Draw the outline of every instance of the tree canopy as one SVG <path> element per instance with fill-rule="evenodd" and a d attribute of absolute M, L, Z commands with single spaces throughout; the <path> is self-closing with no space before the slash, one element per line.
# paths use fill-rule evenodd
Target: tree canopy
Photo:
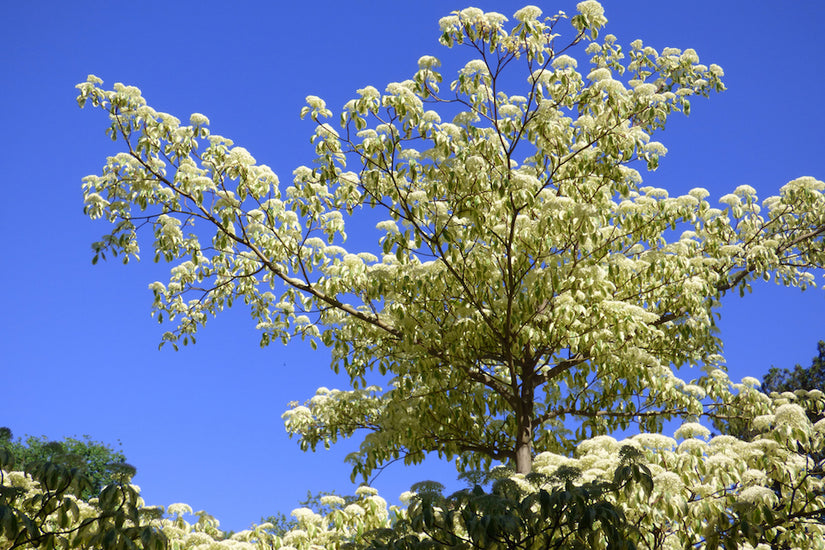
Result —
<path fill-rule="evenodd" d="M 825 388 L 825 341 L 819 341 L 817 345 L 818 354 L 813 358 L 809 367 L 803 367 L 797 363 L 791 371 L 787 368 L 772 367 L 763 377 L 762 390 L 768 392 L 780 392 L 799 390 L 812 390 Z"/>
<path fill-rule="evenodd" d="M 109 135 L 126 148 L 108 159 L 101 175 L 83 180 L 87 215 L 114 223 L 114 230 L 94 245 L 96 259 L 108 253 L 137 257 L 139 229 L 153 231 L 153 257 L 174 263 L 168 283 L 153 282 L 157 318 L 175 323 L 163 341 L 187 343 L 208 318 L 239 300 L 247 304 L 265 343 L 301 336 L 331 347 L 334 366 L 350 373 L 353 391 L 320 391 L 308 404 L 287 412 L 287 426 L 309 448 L 366 427 L 369 431 L 354 469 L 365 476 L 391 458 L 419 461 L 427 450 L 457 458 L 462 468 L 493 460 L 512 461 L 528 473 L 534 451 L 563 449 L 586 436 L 625 427 L 635 418 L 646 428 L 657 428 L 663 410 L 702 414 L 701 395 L 674 376 L 672 367 L 703 364 L 716 369 L 720 351 L 713 316 L 722 296 L 762 277 L 805 288 L 813 283 L 811 268 L 823 265 L 822 233 L 825 229 L 824 183 L 809 177 L 794 180 L 760 204 L 755 189 L 741 185 L 713 208 L 703 188 L 675 198 L 663 190 L 644 186 L 635 165 L 654 170 L 666 147 L 651 138 L 674 112 L 689 111 L 692 98 L 723 89 L 721 67 L 701 64 L 694 50 L 655 49 L 636 40 L 625 50 L 611 34 L 598 39 L 606 18 L 597 2 L 583 2 L 564 35 L 561 14 L 545 19 L 535 6 L 518 11 L 509 29 L 505 17 L 471 8 L 441 19 L 443 45 L 464 45 L 474 56 L 443 92 L 437 58 L 423 56 L 412 79 L 388 85 L 383 93 L 369 86 L 343 108 L 340 133 L 327 121 L 333 114 L 319 97 L 310 96 L 302 113 L 316 122 L 314 167 L 298 166 L 289 186 L 230 139 L 210 134 L 206 116 L 193 114 L 189 125 L 151 108 L 136 87 L 119 84 L 107 91 L 95 76 L 80 86 L 79 102 L 103 108 L 110 116 Z M 346 250 L 346 221 L 367 209 L 384 216 L 377 251 Z M 393 376 L 389 390 L 364 385 L 372 369 Z M 580 71 L 572 50 L 581 45 L 592 68 Z M 575 437 L 563 429 L 568 418 L 580 423 Z"/>
<path fill-rule="evenodd" d="M 712 203 L 704 188 L 679 196 L 643 184 L 640 169 L 654 170 L 667 149 L 655 137 L 674 113 L 689 113 L 693 100 L 724 89 L 720 66 L 702 64 L 694 49 L 654 48 L 637 39 L 626 46 L 602 30 L 607 21 L 601 5 L 591 0 L 579 3 L 576 15 L 544 17 L 535 5 L 520 9 L 512 18 L 467 7 L 440 20 L 442 44 L 471 54 L 452 82 L 443 87 L 439 59 L 424 55 L 409 80 L 360 89 L 336 117 L 320 97 L 310 96 L 301 114 L 314 122 L 315 163 L 297 167 L 288 185 L 231 139 L 210 133 L 208 117 L 192 113 L 188 124 L 149 106 L 138 88 L 118 83 L 108 90 L 95 75 L 79 85 L 78 103 L 99 108 L 109 115 L 108 134 L 123 150 L 107 159 L 101 174 L 86 176 L 83 186 L 86 215 L 111 222 L 113 230 L 93 245 L 96 260 L 111 255 L 138 259 L 146 231 L 154 260 L 172 263 L 169 280 L 151 283 L 157 320 L 173 324 L 162 342 L 188 344 L 210 317 L 241 301 L 249 308 L 263 345 L 299 337 L 330 348 L 333 368 L 349 374 L 351 389 L 321 389 L 304 404 L 295 403 L 283 417 L 305 450 L 365 431 L 361 449 L 350 457 L 354 475 L 365 478 L 390 461 L 418 462 L 430 451 L 454 459 L 462 472 L 508 462 L 520 476 L 573 464 L 587 483 L 616 470 L 622 445 L 605 434 L 637 424 L 645 433 L 633 442 L 662 488 L 652 505 L 643 490 L 625 498 L 650 547 L 676 547 L 743 534 L 749 542 L 802 539 L 822 501 L 813 469 L 797 446 L 821 448 L 824 425 L 811 423 L 804 410 L 822 410 L 822 391 L 771 397 L 756 391 L 757 380 L 728 381 L 714 319 L 727 293 L 745 294 L 755 279 L 806 289 L 825 262 L 825 183 L 809 176 L 785 184 L 778 195 L 760 201 L 754 188 L 742 184 Z M 754 420 L 754 440 L 707 439 L 701 420 L 735 416 Z M 360 217 L 377 219 L 377 245 L 355 249 L 346 241 L 348 223 Z M 677 440 L 657 434 L 665 419 L 682 417 Z M 346 524 L 305 514 L 316 530 Z M 767 531 L 743 529 L 761 522 Z M 679 378 L 680 367 L 696 378 Z M 769 483 L 780 486 L 781 503 Z"/>
<path fill-rule="evenodd" d="M 134 467 L 126 463 L 126 457 L 122 452 L 105 443 L 93 440 L 88 434 L 79 439 L 75 437 L 67 437 L 59 441 L 49 439 L 45 436 L 37 437 L 29 435 L 15 440 L 9 428 L 0 428 L 0 447 L 8 452 L 11 462 L 18 471 L 36 467 L 38 464 L 51 463 L 70 469 L 75 468 L 88 480 L 90 486 L 82 495 L 86 497 L 96 496 L 105 485 L 131 479 L 135 473 Z"/>

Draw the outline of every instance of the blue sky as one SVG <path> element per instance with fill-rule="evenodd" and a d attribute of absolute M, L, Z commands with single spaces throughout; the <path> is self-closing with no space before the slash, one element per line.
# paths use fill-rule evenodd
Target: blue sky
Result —
<path fill-rule="evenodd" d="M 151 319 L 149 282 L 165 278 L 167 267 L 146 262 L 124 266 L 117 261 L 92 266 L 90 244 L 108 229 L 82 216 L 81 177 L 98 172 L 113 146 L 103 133 L 106 123 L 102 113 L 76 108 L 74 85 L 94 72 L 109 86 L 118 81 L 140 87 L 152 106 L 186 120 L 193 111 L 208 115 L 213 132 L 232 138 L 287 181 L 294 167 L 312 160 L 311 125 L 297 116 L 307 94 L 320 95 L 335 110 L 365 84 L 378 87 L 411 76 L 421 54 L 466 61 L 465 53 L 438 46 L 438 18 L 470 4 L 510 16 L 522 2 L 388 1 L 216 2 L 44 2 L 35 0 L 4 5 L 5 30 L 0 39 L 0 145 L 4 160 L 4 194 L 0 207 L 0 231 L 5 239 L 0 285 L 5 290 L 0 329 L 0 422 L 18 434 L 44 434 L 51 438 L 85 434 L 110 443 L 120 440 L 148 504 L 185 502 L 216 515 L 226 529 L 240 529 L 270 513 L 291 510 L 307 490 L 352 491 L 343 457 L 358 441 L 345 442 L 329 452 L 303 453 L 286 437 L 280 416 L 290 401 L 308 399 L 318 386 L 344 387 L 347 382 L 331 373 L 327 351 L 314 352 L 299 342 L 260 350 L 254 324 L 240 307 L 211 321 L 193 348 L 157 350 L 162 328 Z M 724 67 L 728 92 L 695 103 L 690 118 L 675 118 L 659 138 L 671 151 L 646 182 L 678 193 L 703 185 L 717 198 L 741 184 L 750 184 L 765 198 L 791 179 L 805 174 L 825 179 L 822 131 L 825 126 L 825 49 L 820 38 L 825 5 L 816 0 L 783 3 L 697 0 L 690 3 L 605 0 L 609 31 L 624 45 L 639 37 L 653 47 L 694 47 L 703 61 Z M 760 284 L 747 298 L 726 297 L 720 323 L 732 377 L 760 376 L 771 366 L 807 365 L 825 335 L 823 290 L 800 291 Z M 436 479 L 458 489 L 452 467 L 433 461 L 417 468 L 391 467 L 374 484 L 390 500 L 420 479 Z M 575 10 L 575 2 L 539 3 L 546 13 Z"/>

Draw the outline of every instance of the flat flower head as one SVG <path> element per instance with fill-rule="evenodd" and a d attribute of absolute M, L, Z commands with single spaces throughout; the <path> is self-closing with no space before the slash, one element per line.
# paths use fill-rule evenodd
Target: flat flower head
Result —
<path fill-rule="evenodd" d="M 230 150 L 229 159 L 230 161 L 235 162 L 239 164 L 250 165 L 255 164 L 255 159 L 245 148 L 241 147 L 235 147 Z"/>
<path fill-rule="evenodd" d="M 766 431 L 771 427 L 775 420 L 775 415 L 760 415 L 755 417 L 752 421 L 752 428 L 757 431 Z"/>
<path fill-rule="evenodd" d="M 700 386 L 693 384 L 688 384 L 683 387 L 685 392 L 694 397 L 698 399 L 704 399 L 706 396 L 706 391 Z"/>
<path fill-rule="evenodd" d="M 473 7 L 469 7 L 460 11 L 460 18 L 467 22 L 475 22 L 476 20 L 483 19 L 484 12 L 478 8 Z"/>
<path fill-rule="evenodd" d="M 437 58 L 433 56 L 426 55 L 419 58 L 418 63 L 419 69 L 429 69 L 434 67 L 438 67 L 442 64 Z"/>
<path fill-rule="evenodd" d="M 612 74 L 609 68 L 597 68 L 588 73 L 588 79 L 597 82 L 603 80 L 612 79 Z"/>
<path fill-rule="evenodd" d="M 729 435 L 718 435 L 710 440 L 710 445 L 718 448 L 727 447 L 734 447 L 738 444 L 741 443 L 740 440 L 733 436 Z"/>
<path fill-rule="evenodd" d="M 660 434 L 652 434 L 644 433 L 634 436 L 632 439 L 639 443 L 643 447 L 659 450 L 670 450 L 676 446 L 676 442 L 673 438 Z"/>
<path fill-rule="evenodd" d="M 577 66 L 577 60 L 569 55 L 563 54 L 554 58 L 551 65 L 554 70 L 563 69 L 569 67 L 575 69 Z"/>
<path fill-rule="evenodd" d="M 618 449 L 619 445 L 615 438 L 605 435 L 598 436 L 582 441 L 577 447 L 577 452 L 581 455 L 593 452 L 612 452 Z"/>
<path fill-rule="evenodd" d="M 689 195 L 695 198 L 700 201 L 705 199 L 710 195 L 709 191 L 703 188 L 694 188 L 689 191 Z"/>
<path fill-rule="evenodd" d="M 753 377 L 747 376 L 742 379 L 742 384 L 743 384 L 749 387 L 755 388 L 759 388 L 761 384 L 759 380 Z"/>
<path fill-rule="evenodd" d="M 306 103 L 311 107 L 315 109 L 324 109 L 326 106 L 324 100 L 317 96 L 311 95 L 306 96 Z"/>
<path fill-rule="evenodd" d="M 299 524 L 306 523 L 319 523 L 323 519 L 312 510 L 306 507 L 302 507 L 294 510 L 290 514 L 295 517 Z"/>
<path fill-rule="evenodd" d="M 778 406 L 775 415 L 775 421 L 778 426 L 786 425 L 792 428 L 803 429 L 807 428 L 809 426 L 810 422 L 804 409 L 796 404 L 791 403 Z"/>
<path fill-rule="evenodd" d="M 439 25 L 442 32 L 447 32 L 458 28 L 460 21 L 459 17 L 452 15 L 450 16 L 444 17 L 439 20 Z"/>
<path fill-rule="evenodd" d="M 365 88 L 359 89 L 358 88 L 357 92 L 362 98 L 371 99 L 376 99 L 380 97 L 380 93 L 376 87 L 370 86 L 366 86 Z"/>
<path fill-rule="evenodd" d="M 320 498 L 321 505 L 330 507 L 335 508 L 343 507 L 346 501 L 342 497 L 335 495 L 325 495 Z"/>
<path fill-rule="evenodd" d="M 752 469 L 747 469 L 742 475 L 742 484 L 747 486 L 750 485 L 761 485 L 765 482 L 767 477 L 766 473 L 760 470 Z"/>
<path fill-rule="evenodd" d="M 728 376 L 726 372 L 718 368 L 711 371 L 710 374 L 711 377 L 718 380 L 727 380 Z"/>
<path fill-rule="evenodd" d="M 167 513 L 171 515 L 189 515 L 193 514 L 193 510 L 189 504 L 183 503 L 175 503 L 168 506 Z"/>
<path fill-rule="evenodd" d="M 603 26 L 608 22 L 604 14 L 604 9 L 599 2 L 592 0 L 587 0 L 576 5 L 576 8 L 579 13 L 584 16 L 591 26 L 598 28 Z"/>
<path fill-rule="evenodd" d="M 655 85 L 650 83 L 641 83 L 634 87 L 634 91 L 641 96 L 648 96 L 652 95 L 656 93 L 657 89 Z"/>
<path fill-rule="evenodd" d="M 515 12 L 514 17 L 517 21 L 525 22 L 538 19 L 542 14 L 542 10 L 536 6 L 532 5 L 529 5 L 522 8 Z"/>
<path fill-rule="evenodd" d="M 776 502 L 777 498 L 776 494 L 770 489 L 760 486 L 750 486 L 741 491 L 738 496 L 740 501 L 750 504 L 759 504 L 772 505 Z"/>
<path fill-rule="evenodd" d="M 487 24 L 495 27 L 499 27 L 508 20 L 507 17 L 502 14 L 495 12 L 488 12 L 484 14 L 484 19 Z"/>
<path fill-rule="evenodd" d="M 190 123 L 194 126 L 202 126 L 209 125 L 210 121 L 205 115 L 198 113 L 193 113 L 190 117 Z"/>
<path fill-rule="evenodd" d="M 726 454 L 720 453 L 711 456 L 707 458 L 706 463 L 709 467 L 716 468 L 722 470 L 726 470 L 730 468 L 735 464 L 732 458 Z"/>
<path fill-rule="evenodd" d="M 710 435 L 710 430 L 698 423 L 694 422 L 689 422 L 682 425 L 674 434 L 677 439 L 685 439 L 701 437 L 707 440 Z"/>
<path fill-rule="evenodd" d="M 486 64 L 483 60 L 477 59 L 473 59 L 466 63 L 465 67 L 460 71 L 464 74 L 468 75 L 472 75 L 476 73 L 483 74 L 488 74 L 489 72 Z"/>
<path fill-rule="evenodd" d="M 355 494 L 358 496 L 374 496 L 378 494 L 378 490 L 372 487 L 362 485 L 355 490 Z"/>
<path fill-rule="evenodd" d="M 684 488 L 684 484 L 680 476 L 674 472 L 665 471 L 656 475 L 653 480 L 654 482 L 654 488 L 659 492 L 665 495 L 672 496 L 681 492 Z"/>
<path fill-rule="evenodd" d="M 348 504 L 344 509 L 344 513 L 350 516 L 364 516 L 366 512 L 365 512 L 364 508 L 357 504 Z"/>
<path fill-rule="evenodd" d="M 691 454 L 695 454 L 700 455 L 704 453 L 707 448 L 707 443 L 701 440 L 693 438 L 694 439 L 686 439 L 681 443 L 679 445 L 677 450 L 681 453 Z"/>

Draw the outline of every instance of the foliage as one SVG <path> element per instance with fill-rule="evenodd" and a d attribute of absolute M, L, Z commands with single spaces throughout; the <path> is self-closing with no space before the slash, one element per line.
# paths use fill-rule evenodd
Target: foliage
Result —
<path fill-rule="evenodd" d="M 652 138 L 675 112 L 688 112 L 693 98 L 724 89 L 721 67 L 704 65 L 692 49 L 659 51 L 634 40 L 628 48 L 601 32 L 607 20 L 594 0 L 580 3 L 562 42 L 562 14 L 542 19 L 540 10 L 530 5 L 515 14 L 511 25 L 503 15 L 469 8 L 441 19 L 442 45 L 465 45 L 472 54 L 446 92 L 436 57 L 422 56 L 411 79 L 388 85 L 383 93 L 369 86 L 344 106 L 338 131 L 328 122 L 333 113 L 319 97 L 309 96 L 302 113 L 315 123 L 313 167 L 299 166 L 286 186 L 244 148 L 210 132 L 205 115 L 190 116 L 190 125 L 150 107 L 135 86 L 104 87 L 94 75 L 78 86 L 80 106 L 91 104 L 109 114 L 108 133 L 124 150 L 107 159 L 101 175 L 84 178 L 85 213 L 114 225 L 94 246 L 94 260 L 117 254 L 126 262 L 140 254 L 139 232 L 151 231 L 154 260 L 173 264 L 168 282 L 150 284 L 158 320 L 174 323 L 163 342 L 187 344 L 211 316 L 241 300 L 250 310 L 264 345 L 297 337 L 330 347 L 333 367 L 349 373 L 352 389 L 322 389 L 284 414 L 288 431 L 299 437 L 302 449 L 331 444 L 339 438 L 367 431 L 359 451 L 350 457 L 354 475 L 366 478 L 391 460 L 420 461 L 429 450 L 454 459 L 464 473 L 507 462 L 518 473 L 497 483 L 491 494 L 467 492 L 442 500 L 422 493 L 408 510 L 387 508 L 385 501 L 362 486 L 348 505 L 341 497 L 320 497 L 329 509 L 294 511 L 297 525 L 279 538 L 264 527 L 231 539 L 276 547 L 334 548 L 363 542 L 370 531 L 376 543 L 428 544 L 434 536 L 501 543 L 506 533 L 526 542 L 558 543 L 578 533 L 596 549 L 631 538 L 637 548 L 759 547 L 825 548 L 821 466 L 809 458 L 822 450 L 825 422 L 813 423 L 807 414 L 823 410 L 821 390 L 765 395 L 752 377 L 732 384 L 725 371 L 714 319 L 722 300 L 731 291 L 744 295 L 754 279 L 773 279 L 782 285 L 814 287 L 814 273 L 825 264 L 825 183 L 808 176 L 786 183 L 779 195 L 759 202 L 755 189 L 744 185 L 719 198 L 721 209 L 708 202 L 709 192 L 696 188 L 683 196 L 643 185 L 637 168 L 655 169 L 666 148 Z M 376 249 L 344 249 L 347 221 L 356 216 L 380 216 Z M 749 440 L 710 435 L 703 423 L 734 420 L 752 425 Z M 542 508 L 547 499 L 573 497 L 586 504 L 565 506 L 559 530 L 540 529 L 557 511 Z M 489 532 L 480 533 L 485 505 L 506 510 Z M 620 442 L 604 434 L 636 424 L 643 433 Z M 650 471 L 654 485 L 622 483 L 633 472 Z M 676 439 L 660 435 L 664 420 L 681 417 Z M 613 528 L 591 538 L 592 514 Z M 577 471 L 562 490 L 542 481 Z M 620 450 L 627 445 L 639 451 L 634 471 Z M 376 372 L 391 379 L 387 390 L 370 384 Z M 579 59 L 589 55 L 590 69 L 578 72 Z M 697 378 L 679 379 L 680 368 Z"/>
<path fill-rule="evenodd" d="M 734 392 L 750 405 L 745 412 L 757 432 L 749 442 L 725 435 L 706 440 L 710 431 L 697 422 L 685 422 L 672 437 L 644 432 L 621 441 L 604 435 L 578 443 L 573 457 L 544 451 L 534 458 L 534 473 L 498 476 L 491 492 L 465 491 L 444 499 L 433 482 L 417 485 L 417 493 L 402 496 L 412 504 L 406 509 L 391 507 L 371 487 L 360 487 L 349 501 L 336 495 L 317 496 L 318 511 L 303 507 L 293 511 L 295 525 L 281 535 L 273 533 L 274 526 L 266 523 L 230 536 L 219 529 L 218 521 L 201 511 L 194 525 L 182 519 L 193 511 L 185 504 L 170 505 L 167 518 L 161 518 L 162 508 L 144 506 L 135 486 L 110 485 L 98 497 L 87 502 L 77 497 L 87 483 L 80 472 L 53 465 L 27 473 L 10 471 L 7 461 L 0 465 L 0 549 L 9 550 L 16 547 L 134 549 L 197 550 L 206 546 L 228 550 L 311 549 L 357 547 L 413 548 L 444 544 L 444 537 L 459 537 L 457 548 L 475 538 L 481 548 L 565 547 L 586 542 L 591 549 L 626 548 L 674 550 L 692 546 L 715 548 L 825 548 L 825 525 L 818 521 L 825 509 L 821 466 L 809 458 L 825 448 L 825 419 L 812 424 L 807 411 L 823 410 L 825 395 L 819 390 L 767 395 L 757 390 L 755 378 L 733 385 L 722 371 L 716 371 L 703 384 L 710 395 Z M 506 544 L 508 534 L 518 538 Z M 4 462 L 11 455 L 2 450 Z"/>
<path fill-rule="evenodd" d="M 59 465 L 69 469 L 78 468 L 89 482 L 90 486 L 81 496 L 86 499 L 95 496 L 108 484 L 128 481 L 135 473 L 135 468 L 126 463 L 126 458 L 123 453 L 102 442 L 92 440 L 87 434 L 80 439 L 67 437 L 60 441 L 51 441 L 44 436 L 38 437 L 28 436 L 14 440 L 10 428 L 0 428 L 0 446 L 11 454 L 16 468 L 22 470 L 47 462 Z"/>
<path fill-rule="evenodd" d="M 329 514 L 332 510 L 331 503 L 338 502 L 338 498 L 342 499 L 345 506 L 354 503 L 358 501 L 358 497 L 351 495 L 340 496 L 334 491 L 323 491 L 316 493 L 307 490 L 306 498 L 299 502 L 302 508 L 307 508 L 322 516 Z M 273 515 L 261 519 L 261 524 L 267 524 L 271 526 L 267 528 L 267 532 L 277 536 L 281 536 L 293 529 L 297 528 L 298 522 L 296 518 L 291 518 L 282 512 L 279 512 Z M 324 497 L 333 497 L 332 499 Z"/>
<path fill-rule="evenodd" d="M 813 285 L 813 272 L 825 259 L 821 236 L 825 228 L 825 183 L 809 177 L 794 180 L 760 205 L 754 188 L 741 186 L 712 207 L 703 188 L 672 198 L 665 190 L 642 186 L 636 164 L 654 170 L 666 148 L 651 138 L 674 112 L 689 111 L 691 98 L 723 89 L 720 67 L 701 64 L 694 50 L 654 49 L 636 40 L 625 50 L 611 34 L 598 39 L 606 20 L 598 3 L 588 0 L 572 18 L 568 43 L 561 42 L 562 15 L 543 19 L 535 6 L 518 11 L 510 28 L 502 15 L 469 8 L 441 20 L 443 45 L 465 45 L 474 55 L 444 93 L 436 57 L 423 56 L 412 79 L 388 85 L 384 93 L 368 86 L 343 108 L 340 133 L 325 121 L 333 115 L 321 99 L 310 95 L 303 113 L 315 122 L 315 167 L 297 167 L 292 185 L 282 185 L 272 171 L 230 140 L 210 133 L 206 116 L 193 114 L 188 125 L 149 106 L 136 87 L 117 84 L 108 91 L 94 75 L 79 86 L 78 103 L 98 106 L 110 116 L 108 134 L 125 148 L 107 160 L 101 175 L 84 178 L 85 212 L 113 223 L 114 230 L 93 245 L 96 259 L 112 253 L 127 261 L 139 254 L 138 232 L 151 230 L 153 257 L 174 263 L 168 283 L 152 282 L 156 317 L 175 323 L 162 340 L 187 343 L 210 316 L 240 301 L 248 305 L 265 344 L 298 336 L 331 347 L 333 366 L 349 372 L 353 390 L 321 390 L 305 405 L 296 404 L 285 415 L 287 428 L 306 450 L 366 430 L 361 450 L 352 456 L 353 475 L 367 476 L 388 461 L 420 462 L 429 450 L 454 459 L 462 470 L 489 466 L 492 461 L 512 462 L 520 473 L 529 472 L 536 452 L 571 450 L 576 441 L 637 423 L 646 431 L 658 431 L 663 420 L 674 415 L 702 415 L 708 406 L 673 373 L 674 367 L 699 365 L 709 372 L 722 365 L 714 318 L 722 296 L 762 277 L 803 288 Z M 381 216 L 378 255 L 344 249 L 346 221 L 366 207 Z M 592 69 L 579 72 L 572 48 L 584 44 Z M 388 390 L 366 384 L 372 369 L 392 377 Z"/>
<path fill-rule="evenodd" d="M 785 368 L 780 369 L 773 366 L 763 377 L 762 391 L 769 393 L 779 393 L 792 392 L 796 395 L 806 395 L 806 391 L 825 390 L 825 342 L 819 341 L 817 347 L 818 354 L 813 358 L 809 367 L 804 368 L 797 364 L 792 371 Z M 818 474 L 821 479 L 825 473 L 825 448 L 820 450 L 808 452 L 807 459 L 817 465 Z M 809 419 L 815 423 L 825 418 L 825 411 L 821 408 L 807 409 Z M 825 525 L 825 511 L 817 516 L 819 522 Z M 747 430 L 744 435 L 747 436 Z"/>
<path fill-rule="evenodd" d="M 767 394 L 786 394 L 805 397 L 808 391 L 816 390 L 821 391 L 825 390 L 825 342 L 818 342 L 818 355 L 812 359 L 810 367 L 804 368 L 797 364 L 792 371 L 786 368 L 771 367 L 769 371 L 764 375 L 760 389 Z M 750 439 L 759 430 L 754 430 L 751 420 L 746 411 L 748 407 L 747 403 L 740 403 L 739 397 L 735 397 L 719 407 L 720 414 L 713 420 L 713 425 L 719 432 L 743 439 Z M 822 406 L 807 409 L 810 421 L 815 423 L 825 416 Z M 817 463 L 825 458 L 825 454 L 811 455 Z"/>
<path fill-rule="evenodd" d="M 93 481 L 83 473 L 82 468 L 70 468 L 59 463 L 38 462 L 22 471 L 12 470 L 14 456 L 6 449 L 0 447 L 0 547 L 4 550 L 39 548 L 46 550 L 92 549 L 111 550 L 166 550 L 166 538 L 147 522 L 161 514 L 159 510 L 143 507 L 136 488 L 128 484 L 113 483 L 108 485 L 94 498 L 88 499 L 84 496 L 93 489 Z"/>
<path fill-rule="evenodd" d="M 412 501 L 408 510 L 397 510 L 393 526 L 374 531 L 353 544 L 379 548 L 464 547 L 491 548 L 568 547 L 572 529 L 551 533 L 540 506 L 524 506 L 546 498 L 564 499 L 565 495 L 594 496 L 587 505 L 564 517 L 572 526 L 598 512 L 622 514 L 614 525 L 629 548 L 675 550 L 689 547 L 714 548 L 825 548 L 825 526 L 818 519 L 825 510 L 821 464 L 810 461 L 810 455 L 825 449 L 825 420 L 812 425 L 806 412 L 823 409 L 825 397 L 820 390 L 768 397 L 756 388 L 757 380 L 748 378 L 744 384 L 731 384 L 720 370 L 707 388 L 714 393 L 732 389 L 752 404 L 749 418 L 757 433 L 749 442 L 726 435 L 709 438 L 709 430 L 697 422 L 687 422 L 677 429 L 673 438 L 658 434 L 641 433 L 619 442 L 606 435 L 580 442 L 573 457 L 546 452 L 535 456 L 535 473 L 498 481 L 491 493 L 466 491 L 442 500 L 430 485 L 423 486 L 417 495 L 404 495 Z M 603 540 L 587 540 L 588 548 L 612 548 Z M 507 532 L 521 534 L 521 539 L 504 541 Z M 638 481 L 618 489 L 623 478 Z M 477 547 L 468 543 L 475 535 Z M 565 490 L 557 491 L 562 479 Z"/>
<path fill-rule="evenodd" d="M 762 388 L 766 393 L 792 391 L 800 389 L 804 390 L 825 389 L 825 341 L 819 341 L 817 347 L 818 355 L 813 358 L 810 367 L 804 368 L 797 364 L 792 371 L 786 368 L 772 367 L 763 377 Z"/>
<path fill-rule="evenodd" d="M 448 547 L 455 542 L 449 535 L 459 536 L 455 548 L 566 548 L 574 542 L 563 538 L 579 532 L 576 528 L 550 534 L 552 524 L 543 519 L 540 506 L 524 507 L 525 502 L 541 501 L 541 489 L 556 499 L 597 489 L 596 497 L 584 507 L 563 517 L 573 525 L 598 512 L 623 514 L 613 524 L 629 548 L 673 550 L 687 548 L 825 548 L 825 525 L 819 519 L 825 510 L 821 463 L 811 461 L 810 456 L 825 449 L 825 419 L 812 424 L 806 412 L 823 409 L 825 395 L 819 390 L 768 396 L 756 389 L 757 380 L 748 378 L 745 384 L 731 384 L 720 371 L 709 385 L 710 392 L 733 388 L 751 406 L 748 413 L 756 434 L 747 442 L 725 434 L 708 439 L 711 431 L 697 422 L 685 422 L 672 437 L 644 432 L 619 442 L 607 435 L 580 442 L 573 457 L 546 452 L 534 457 L 535 472 L 527 476 L 516 474 L 489 494 L 465 491 L 444 501 L 422 491 L 392 528 L 374 533 L 373 547 L 407 548 Z M 587 541 L 587 548 L 611 548 L 605 539 Z M 490 534 L 498 534 L 498 541 L 478 542 Z M 617 490 L 623 479 L 636 481 Z M 519 534 L 504 542 L 506 532 Z M 481 535 L 480 523 L 491 529 Z M 468 543 L 475 535 L 477 547 Z M 542 487 L 537 487 L 543 480 L 551 480 Z M 558 491 L 563 479 L 564 491 Z"/>
<path fill-rule="evenodd" d="M 437 490 L 418 490 L 404 518 L 392 527 L 369 534 L 370 543 L 358 546 L 379 549 L 454 548 L 543 548 L 588 549 L 602 547 L 619 549 L 633 547 L 633 526 L 628 523 L 621 509 L 604 498 L 608 494 L 631 490 L 631 482 L 640 482 L 647 494 L 653 490 L 653 481 L 649 470 L 635 459 L 642 454 L 634 447 L 627 446 L 621 449 L 621 461 L 611 481 L 595 480 L 579 485 L 574 485 L 574 480 L 582 476 L 580 471 L 569 467 L 559 467 L 552 476 L 534 473 L 516 478 L 504 478 L 495 482 L 489 494 L 477 485 L 471 490 L 462 490 L 446 498 Z"/>

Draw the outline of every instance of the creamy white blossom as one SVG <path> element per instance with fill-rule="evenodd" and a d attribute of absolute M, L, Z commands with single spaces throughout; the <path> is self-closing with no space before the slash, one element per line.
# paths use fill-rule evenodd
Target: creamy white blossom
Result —
<path fill-rule="evenodd" d="M 704 426 L 695 422 L 689 422 L 683 424 L 674 434 L 677 439 L 684 439 L 697 437 L 701 437 L 707 439 L 710 435 L 710 430 Z"/>
<path fill-rule="evenodd" d="M 420 69 L 427 69 L 437 67 L 441 65 L 440 61 L 436 58 L 432 56 L 422 56 L 418 61 L 418 65 Z"/>
<path fill-rule="evenodd" d="M 773 490 L 761 486 L 755 485 L 743 489 L 738 495 L 740 500 L 749 504 L 763 504 L 771 506 L 776 502 L 777 497 Z"/>
<path fill-rule="evenodd" d="M 522 8 L 515 12 L 514 17 L 517 20 L 524 22 L 537 19 L 542 15 L 542 10 L 536 6 L 532 5 L 529 5 Z"/>
<path fill-rule="evenodd" d="M 190 124 L 197 126 L 203 126 L 211 124 L 209 120 L 205 115 L 198 113 L 193 113 L 190 117 Z"/>
<path fill-rule="evenodd" d="M 804 410 L 800 405 L 793 403 L 788 403 L 777 408 L 775 414 L 775 423 L 778 425 L 786 425 L 793 428 L 804 429 L 811 425 Z"/>
<path fill-rule="evenodd" d="M 576 68 L 578 63 L 576 59 L 566 54 L 555 56 L 551 65 L 555 70 L 566 68 L 568 67 L 574 69 Z"/>

